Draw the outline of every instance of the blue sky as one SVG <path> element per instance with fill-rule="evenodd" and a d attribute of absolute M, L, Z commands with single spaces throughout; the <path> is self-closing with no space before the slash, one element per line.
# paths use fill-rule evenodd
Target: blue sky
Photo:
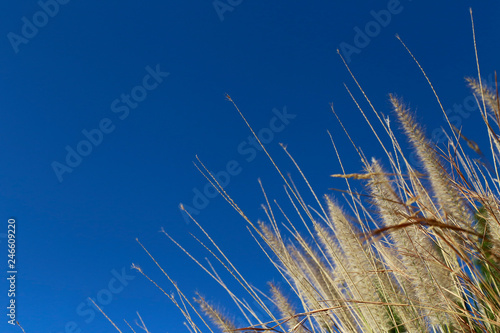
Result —
<path fill-rule="evenodd" d="M 328 176 L 341 172 L 326 130 L 331 131 L 349 172 L 359 172 L 362 166 L 328 106 L 331 102 L 355 140 L 369 156 L 384 156 L 344 87 L 345 82 L 358 99 L 362 98 L 336 52 L 339 47 L 378 110 L 390 115 L 389 92 L 404 97 L 431 134 L 446 123 L 424 78 L 394 35 L 398 32 L 428 73 L 444 105 L 471 139 L 486 144 L 478 113 L 468 104 L 471 96 L 464 83 L 464 76 L 477 76 L 468 7 L 474 9 L 479 57 L 485 79 L 497 69 L 499 37 L 497 24 L 500 4 L 492 1 L 356 1 L 262 2 L 234 0 L 179 2 L 32 0 L 19 2 L 4 1 L 0 4 L 2 37 L 0 46 L 0 149 L 3 162 L 0 171 L 0 250 L 3 274 L 7 277 L 7 219 L 16 219 L 16 315 L 27 332 L 113 332 L 107 320 L 85 303 L 88 296 L 97 299 L 107 314 L 125 329 L 123 318 L 132 323 L 138 310 L 152 332 L 183 332 L 182 317 L 172 303 L 144 278 L 129 268 L 136 262 L 168 292 L 174 289 L 135 241 L 137 236 L 189 297 L 199 290 L 210 299 L 228 300 L 225 293 L 158 231 L 162 227 L 200 259 L 208 255 L 189 234 L 201 235 L 198 229 L 181 214 L 178 203 L 184 203 L 254 285 L 265 289 L 265 281 L 280 280 L 246 230 L 245 223 L 220 196 L 206 197 L 206 181 L 193 165 L 196 154 L 210 169 L 228 182 L 226 189 L 253 220 L 266 218 L 259 205 L 264 201 L 256 179 L 261 178 L 269 196 L 286 204 L 281 181 L 264 153 L 253 146 L 248 128 L 224 95 L 228 92 L 254 128 L 268 141 L 267 147 L 284 170 L 297 174 L 278 144 L 285 142 L 318 194 L 331 193 L 330 188 L 342 188 L 344 183 Z M 1 332 L 19 331 L 7 323 L 8 285 L 5 279 L 0 284 Z"/>

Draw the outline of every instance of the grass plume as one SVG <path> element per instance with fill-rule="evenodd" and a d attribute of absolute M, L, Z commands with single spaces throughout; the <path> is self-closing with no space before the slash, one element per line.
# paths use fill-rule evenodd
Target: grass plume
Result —
<path fill-rule="evenodd" d="M 259 290 L 245 279 L 236 267 L 196 220 L 191 217 L 206 237 L 206 244 L 196 239 L 242 288 L 242 294 L 233 293 L 211 265 L 202 264 L 169 236 L 165 234 L 228 293 L 248 326 L 239 327 L 203 297 L 195 298 L 200 314 L 163 270 L 180 297 L 177 301 L 146 275 L 144 275 L 173 301 L 186 317 L 192 332 L 202 332 L 201 326 L 194 323 L 199 318 L 211 332 L 213 330 L 202 318 L 207 317 L 219 332 L 314 332 L 322 333 L 345 332 L 500 332 L 500 198 L 498 172 L 500 148 L 500 109 L 497 87 L 488 87 L 473 78 L 467 81 L 475 96 L 486 127 L 492 158 L 491 166 L 481 163 L 466 153 L 466 146 L 472 147 L 475 153 L 480 152 L 479 147 L 453 126 L 445 146 L 439 146 L 428 139 L 412 111 L 395 94 L 389 97 L 393 113 L 401 126 L 403 134 L 422 164 L 416 167 L 390 127 L 390 121 L 375 109 L 348 67 L 349 72 L 380 121 L 388 137 L 375 133 L 388 158 L 387 170 L 378 159 L 368 160 L 350 136 L 365 172 L 346 174 L 338 154 L 343 173 L 334 177 L 346 180 L 345 202 L 327 195 L 320 201 L 291 154 L 282 146 L 315 199 L 309 204 L 291 179 L 285 177 L 276 160 L 272 158 L 232 99 L 228 96 L 279 174 L 285 186 L 285 192 L 295 211 L 291 215 L 275 202 L 271 204 L 265 192 L 265 212 L 269 221 L 251 221 L 199 160 L 200 170 L 228 202 L 245 220 L 250 232 L 273 266 L 284 287 L 278 287 L 272 282 L 268 294 Z M 366 187 L 366 194 L 352 192 L 352 182 L 357 182 Z M 348 89 L 356 105 L 369 123 L 365 113 Z M 431 82 L 420 66 L 434 93 Z M 253 300 L 252 307 L 244 297 Z"/>

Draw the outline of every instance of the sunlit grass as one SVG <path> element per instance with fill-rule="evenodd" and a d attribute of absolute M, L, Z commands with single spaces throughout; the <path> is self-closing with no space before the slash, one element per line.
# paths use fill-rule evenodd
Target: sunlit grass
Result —
<path fill-rule="evenodd" d="M 307 204 L 290 178 L 284 176 L 278 164 L 261 144 L 285 185 L 286 195 L 296 211 L 286 212 L 276 203 L 269 200 L 264 189 L 266 221 L 251 221 L 198 159 L 199 169 L 211 183 L 248 224 L 249 230 L 284 282 L 280 286 L 270 282 L 268 292 L 259 291 L 239 271 L 198 222 L 190 216 L 206 238 L 201 244 L 243 289 L 244 294 L 235 294 L 212 266 L 199 261 L 163 230 L 164 234 L 227 292 L 239 312 L 230 315 L 205 296 L 198 295 L 195 299 L 186 296 L 149 253 L 151 257 L 175 288 L 175 294 L 169 294 L 137 267 L 133 266 L 164 293 L 186 317 L 185 325 L 190 332 L 376 332 L 500 332 L 500 203 L 499 199 L 500 107 L 497 87 L 486 87 L 481 80 L 468 79 L 468 83 L 475 97 L 489 142 L 491 165 L 478 158 L 479 147 L 450 123 L 447 145 L 438 146 L 428 139 L 410 110 L 398 96 L 390 95 L 392 108 L 404 135 L 419 159 L 419 164 L 411 160 L 399 134 L 394 133 L 390 121 L 375 109 L 346 63 L 347 68 L 370 106 L 384 130 L 379 133 L 369 124 L 386 154 L 384 163 L 377 159 L 368 159 L 361 148 L 351 140 L 364 167 L 365 173 L 349 173 L 344 169 L 341 156 L 336 153 L 343 173 L 331 176 L 346 179 L 345 196 L 317 196 L 293 157 L 283 148 L 313 196 L 315 202 Z M 364 194 L 352 192 L 352 182 L 361 183 L 367 188 Z M 237 315 L 246 320 L 246 325 L 238 328 L 232 319 Z M 227 96 L 257 139 L 255 133 L 232 99 Z M 433 90 L 431 82 L 408 49 Z M 348 89 L 356 105 L 362 113 L 366 114 Z M 341 118 L 332 107 L 333 112 L 341 123 Z"/>

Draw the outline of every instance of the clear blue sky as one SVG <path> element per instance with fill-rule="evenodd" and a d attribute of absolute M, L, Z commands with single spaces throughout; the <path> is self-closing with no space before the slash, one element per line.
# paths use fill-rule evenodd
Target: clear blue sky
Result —
<path fill-rule="evenodd" d="M 477 76 L 468 8 L 473 6 L 482 71 L 486 77 L 498 67 L 500 3 L 492 1 L 280 1 L 276 2 L 227 0 L 213 1 L 119 1 L 33 0 L 0 2 L 0 33 L 0 149 L 2 160 L 0 171 L 0 257 L 2 276 L 7 276 L 7 219 L 15 217 L 17 247 L 16 314 L 27 332 L 114 332 L 107 321 L 84 303 L 87 297 L 99 299 L 106 313 L 125 329 L 123 318 L 132 323 L 138 310 L 152 332 L 186 332 L 181 314 L 151 283 L 128 268 L 134 261 L 168 291 L 174 290 L 135 241 L 137 236 L 190 297 L 198 290 L 211 299 L 227 300 L 225 293 L 158 231 L 162 227 L 200 259 L 208 256 L 188 233 L 201 234 L 192 222 L 187 224 L 177 205 L 182 202 L 191 208 L 200 222 L 255 285 L 265 289 L 265 281 L 279 279 L 248 234 L 244 222 L 221 197 L 201 198 L 206 182 L 192 164 L 196 154 L 214 172 L 226 170 L 231 173 L 227 190 L 253 220 L 266 217 L 259 205 L 264 201 L 256 179 L 261 178 L 270 197 L 285 203 L 281 180 L 263 153 L 256 150 L 248 139 L 250 132 L 224 94 L 229 93 L 250 122 L 269 141 L 268 148 L 285 171 L 296 172 L 277 144 L 285 142 L 318 193 L 331 193 L 330 187 L 342 188 L 344 183 L 328 176 L 340 171 L 326 130 L 331 130 L 349 172 L 358 172 L 362 168 L 329 108 L 331 102 L 366 155 L 384 157 L 368 128 L 343 86 L 344 82 L 361 98 L 336 52 L 340 46 L 377 109 L 389 115 L 388 92 L 402 96 L 417 112 L 430 134 L 445 121 L 426 82 L 394 35 L 398 32 L 426 69 L 446 108 L 453 113 L 471 139 L 484 144 L 484 131 L 477 111 L 467 111 L 470 92 L 465 87 L 463 76 Z M 18 332 L 7 323 L 8 284 L 4 278 L 0 284 L 0 332 Z M 367 28 L 372 37 L 355 36 Z M 454 105 L 465 107 L 461 115 Z"/>

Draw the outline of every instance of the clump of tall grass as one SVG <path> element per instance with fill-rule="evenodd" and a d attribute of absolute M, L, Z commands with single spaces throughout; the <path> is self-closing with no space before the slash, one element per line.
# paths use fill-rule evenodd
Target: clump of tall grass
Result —
<path fill-rule="evenodd" d="M 251 221 L 198 159 L 200 170 L 227 201 L 247 222 L 252 235 L 259 244 L 284 282 L 280 286 L 270 282 L 268 292 L 262 292 L 250 284 L 196 220 L 192 219 L 208 239 L 208 244 L 201 243 L 243 288 L 254 305 L 250 305 L 242 296 L 234 294 L 210 264 L 202 264 L 163 230 L 172 241 L 227 291 L 239 311 L 238 315 L 246 320 L 246 326 L 238 327 L 226 313 L 200 295 L 193 301 L 179 290 L 171 279 L 178 296 L 166 294 L 184 314 L 187 328 L 192 332 L 392 332 L 500 332 L 500 203 L 499 199 L 500 113 L 498 87 L 486 87 L 481 80 L 467 79 L 468 84 L 474 93 L 490 144 L 492 163 L 485 163 L 473 155 L 480 149 L 459 130 L 451 125 L 446 146 L 438 146 L 428 139 L 411 111 L 400 98 L 390 95 L 393 112 L 420 162 L 417 168 L 390 126 L 390 121 L 374 108 L 347 65 L 353 78 L 377 117 L 388 138 L 386 145 L 381 134 L 373 131 L 388 156 L 386 165 L 374 158 L 368 159 L 359 146 L 355 148 L 364 167 L 364 173 L 347 174 L 338 155 L 342 173 L 332 176 L 345 179 L 348 193 L 343 207 L 338 199 L 328 195 L 319 199 L 288 150 L 283 147 L 313 195 L 317 209 L 307 204 L 290 178 L 285 177 L 265 147 L 260 144 L 284 182 L 286 193 L 295 210 L 296 217 L 292 217 L 277 204 L 271 204 L 264 191 L 266 203 L 263 207 L 268 221 Z M 361 195 L 351 190 L 352 182 L 363 182 L 367 192 Z M 235 105 L 257 140 L 259 140 L 243 115 Z M 361 112 L 365 112 L 355 100 Z"/>

